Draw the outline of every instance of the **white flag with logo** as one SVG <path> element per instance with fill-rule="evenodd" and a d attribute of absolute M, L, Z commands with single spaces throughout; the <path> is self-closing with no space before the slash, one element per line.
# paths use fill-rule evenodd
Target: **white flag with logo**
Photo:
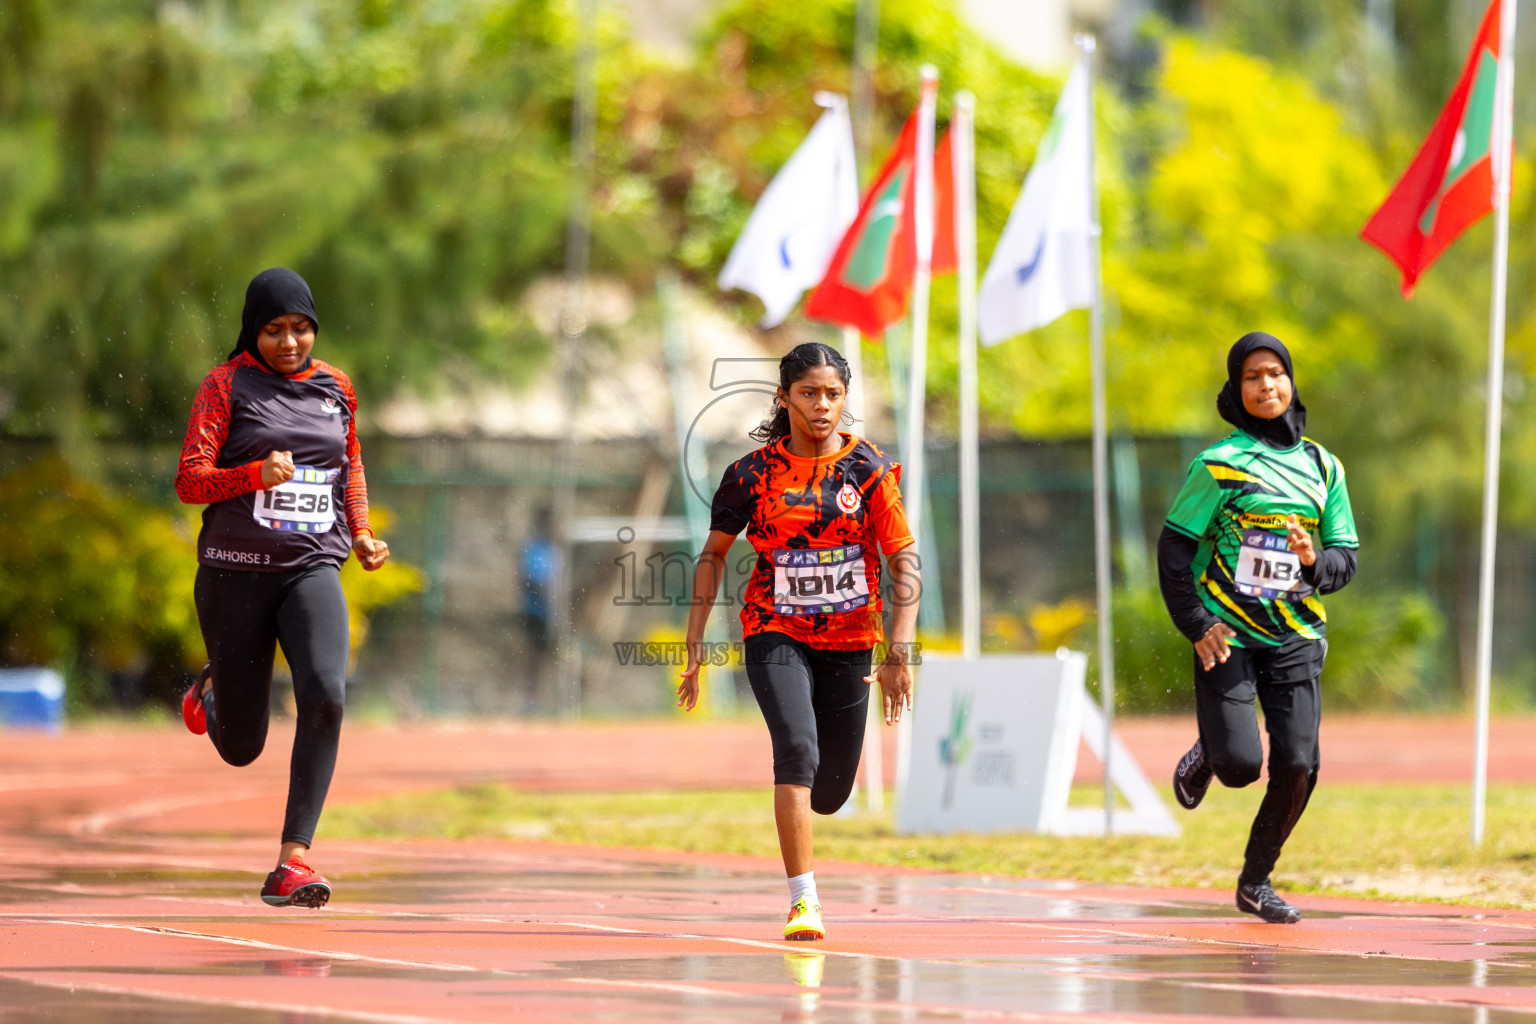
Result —
<path fill-rule="evenodd" d="M 767 310 L 761 326 L 772 327 L 783 321 L 805 291 L 820 282 L 845 232 L 858 213 L 859 197 L 852 132 L 846 101 L 840 96 L 822 93 L 816 101 L 828 108 L 803 142 L 764 191 L 718 278 L 721 289 L 740 288 L 757 294 Z"/>
<path fill-rule="evenodd" d="M 1094 299 L 1093 225 L 1090 80 L 1085 58 L 1080 57 L 1070 76 L 978 291 L 980 340 L 990 345 L 1048 324 L 1069 310 L 1090 307 Z"/>

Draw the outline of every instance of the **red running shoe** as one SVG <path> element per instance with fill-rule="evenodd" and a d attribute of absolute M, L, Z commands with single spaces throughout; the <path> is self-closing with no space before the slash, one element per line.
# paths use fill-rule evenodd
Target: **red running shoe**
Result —
<path fill-rule="evenodd" d="M 202 701 L 202 688 L 210 673 L 210 664 L 205 665 L 184 695 L 181 708 L 184 724 L 193 734 L 200 735 L 206 734 L 207 730 L 205 708 Z"/>
<path fill-rule="evenodd" d="M 330 883 L 312 869 L 296 854 L 268 875 L 261 892 L 262 901 L 271 906 L 300 906 L 318 909 L 326 904 L 331 894 Z"/>

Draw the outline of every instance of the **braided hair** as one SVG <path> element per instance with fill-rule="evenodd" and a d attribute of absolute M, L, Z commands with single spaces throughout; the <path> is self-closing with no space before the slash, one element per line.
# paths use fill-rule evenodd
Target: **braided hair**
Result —
<path fill-rule="evenodd" d="M 848 363 L 839 352 L 830 346 L 819 342 L 807 342 L 797 346 L 784 355 L 780 362 L 780 387 L 786 392 L 810 370 L 825 366 L 833 367 L 846 390 L 850 384 L 850 373 Z M 791 429 L 788 408 L 775 396 L 770 417 L 749 433 L 749 437 L 765 445 L 770 445 L 791 434 Z M 844 423 L 852 423 L 852 417 L 845 411 L 842 418 Z"/>

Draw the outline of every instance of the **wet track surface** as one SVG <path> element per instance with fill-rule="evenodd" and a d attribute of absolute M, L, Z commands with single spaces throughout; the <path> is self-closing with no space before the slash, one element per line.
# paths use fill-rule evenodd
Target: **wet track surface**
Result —
<path fill-rule="evenodd" d="M 1228 892 L 1099 887 L 822 864 L 818 870 L 830 939 L 815 945 L 776 940 L 786 900 L 779 865 L 765 859 L 580 848 L 511 842 L 325 842 L 316 862 L 337 885 L 333 904 L 320 911 L 266 908 L 256 896 L 273 850 L 268 835 L 281 808 L 282 763 L 271 757 L 260 771 L 187 773 L 187 748 L 164 736 L 164 756 L 112 762 L 110 745 L 60 739 L 71 757 L 40 767 L 9 746 L 0 754 L 0 929 L 0 1021 L 171 1022 L 747 1021 L 1125 1020 L 1536 1021 L 1536 913 L 1299 897 L 1307 919 L 1295 927 L 1266 926 L 1233 910 Z M 452 758 L 436 757 L 427 767 L 337 780 L 344 797 L 454 780 Z M 461 778 L 482 778 L 486 765 L 467 757 Z"/>
<path fill-rule="evenodd" d="M 159 844 L 112 843 L 121 871 L 90 865 L 107 844 L 22 873 L 8 867 L 0 893 L 0 1020 L 456 1021 L 543 1020 L 809 1021 L 1239 1019 L 1469 1022 L 1536 1019 L 1536 914 L 1301 899 L 1309 917 L 1298 927 L 1264 926 L 1227 908 L 1223 893 L 1108 889 L 842 867 L 825 869 L 829 941 L 814 947 L 775 941 L 783 887 L 766 862 L 710 856 L 683 866 L 660 854 L 506 843 L 343 843 L 327 848 L 338 897 L 324 911 L 271 910 L 254 898 L 259 876 L 237 866 L 262 852 L 245 841 L 192 840 L 180 854 L 194 870 L 129 868 L 134 860 L 165 860 Z"/>

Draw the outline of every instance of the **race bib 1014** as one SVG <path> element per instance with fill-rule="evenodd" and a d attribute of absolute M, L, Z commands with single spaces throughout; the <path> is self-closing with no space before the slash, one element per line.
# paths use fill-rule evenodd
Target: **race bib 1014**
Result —
<path fill-rule="evenodd" d="M 776 549 L 772 555 L 775 572 L 773 604 L 776 614 L 795 616 L 844 612 L 867 606 L 870 596 L 863 546 L 856 544 L 841 547 L 817 549 Z"/>
<path fill-rule="evenodd" d="M 335 501 L 333 489 L 339 470 L 296 465 L 293 477 L 286 483 L 255 493 L 252 513 L 257 523 L 270 529 L 314 533 L 329 532 L 335 521 Z"/>
<path fill-rule="evenodd" d="M 1238 591 L 1246 595 L 1273 599 L 1282 598 L 1297 600 L 1312 593 L 1313 587 L 1304 580 L 1299 556 L 1288 549 L 1288 537 L 1260 530 L 1243 531 L 1235 575 L 1235 583 Z"/>

